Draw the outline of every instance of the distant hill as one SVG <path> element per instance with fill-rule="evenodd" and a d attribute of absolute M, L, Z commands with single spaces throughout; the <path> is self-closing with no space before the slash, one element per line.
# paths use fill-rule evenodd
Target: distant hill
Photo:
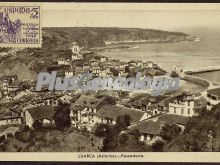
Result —
<path fill-rule="evenodd" d="M 181 32 L 172 32 L 157 30 L 150 29 L 128 28 L 113 28 L 91 27 L 63 27 L 59 28 L 55 27 L 57 28 L 43 28 L 44 34 L 44 43 L 46 44 L 52 41 L 54 41 L 59 44 L 63 44 L 67 46 L 67 45 L 73 41 L 79 42 L 78 43 L 82 46 L 84 46 L 88 48 L 100 47 L 104 47 L 108 44 L 126 43 L 135 42 L 155 42 L 168 41 L 172 42 L 186 40 L 189 38 L 189 35 Z M 60 46 L 62 45 L 58 45 L 58 49 Z"/>

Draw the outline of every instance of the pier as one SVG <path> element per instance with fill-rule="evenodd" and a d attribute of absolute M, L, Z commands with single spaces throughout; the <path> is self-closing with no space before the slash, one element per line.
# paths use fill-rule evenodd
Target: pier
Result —
<path fill-rule="evenodd" d="M 220 71 L 220 66 L 212 66 L 210 67 L 202 68 L 194 70 L 185 71 L 183 72 L 187 75 L 190 75 L 198 73 L 212 72 L 215 71 Z"/>
<path fill-rule="evenodd" d="M 218 71 L 220 71 L 220 66 L 210 66 L 212 67 L 208 67 L 195 70 L 188 71 L 184 71 L 184 72 L 181 77 L 181 79 L 193 82 L 197 84 L 202 85 L 205 89 L 197 94 L 196 93 L 198 99 L 200 97 L 203 97 L 201 96 L 206 97 L 206 93 L 208 89 L 211 89 L 217 86 L 216 85 L 215 83 L 210 81 L 206 79 L 193 76 L 193 74 L 202 73 Z"/>

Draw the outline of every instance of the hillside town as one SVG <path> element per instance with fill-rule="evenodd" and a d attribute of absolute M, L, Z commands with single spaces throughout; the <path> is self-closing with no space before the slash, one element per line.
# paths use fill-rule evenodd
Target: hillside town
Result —
<path fill-rule="evenodd" d="M 66 151 L 105 151 L 107 142 L 106 130 L 110 128 L 114 128 L 114 125 L 121 126 L 117 135 L 125 141 L 129 136 L 137 136 L 139 142 L 148 146 L 158 146 L 162 143 L 166 143 L 171 142 L 163 135 L 166 127 L 170 129 L 173 128 L 179 133 L 175 136 L 181 135 L 184 131 L 191 117 L 199 115 L 200 110 L 205 109 L 209 112 L 215 106 L 220 103 L 220 88 L 214 88 L 206 90 L 204 95 L 199 95 L 191 91 L 178 91 L 166 92 L 160 95 L 155 96 L 143 91 L 110 91 L 106 90 L 102 91 L 82 91 L 79 89 L 72 91 L 52 91 L 48 90 L 48 86 L 44 86 L 43 91 L 36 91 L 37 78 L 29 80 L 20 80 L 18 75 L 8 75 L 0 78 L 0 149 L 2 145 L 5 151 L 27 151 L 17 144 L 19 140 L 21 145 L 25 145 L 23 133 L 31 130 L 45 135 L 55 131 L 65 131 L 60 134 L 66 134 L 70 140 L 77 139 L 71 144 L 77 147 Z M 176 69 L 171 73 L 169 73 L 151 61 L 139 60 L 133 60 L 126 62 L 96 54 L 84 47 L 80 46 L 75 42 L 73 42 L 71 52 L 67 57 L 61 57 L 58 59 L 51 59 L 53 64 L 47 66 L 46 72 L 50 73 L 55 70 L 60 77 L 71 77 L 82 74 L 86 72 L 92 73 L 93 77 L 113 77 L 117 76 L 124 77 L 133 77 L 137 72 L 141 72 L 143 76 L 154 78 L 164 78 L 168 76 L 173 77 L 181 76 L 183 72 Z M 6 144 L 14 142 L 17 139 L 16 145 L 13 149 L 9 149 Z M 37 137 L 32 142 L 35 144 Z M 37 150 L 27 150 L 31 152 Z M 40 149 L 36 151 L 44 151 Z"/>

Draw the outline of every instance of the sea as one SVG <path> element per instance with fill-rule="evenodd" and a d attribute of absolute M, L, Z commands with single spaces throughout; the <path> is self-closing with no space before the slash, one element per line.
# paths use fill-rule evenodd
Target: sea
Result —
<path fill-rule="evenodd" d="M 208 27 L 197 27 L 192 28 L 185 28 L 181 31 L 190 35 L 195 36 L 200 38 L 200 41 L 187 41 L 164 43 L 142 43 L 130 44 L 131 48 L 115 49 L 110 49 L 104 50 L 98 53 L 105 56 L 114 58 L 119 59 L 122 61 L 128 61 L 133 59 L 136 60 L 148 61 L 148 60 L 152 61 L 168 71 L 171 71 L 175 65 L 176 65 L 182 68 L 186 71 L 193 70 L 215 66 L 220 66 L 220 29 L 216 28 Z M 210 72 L 194 74 L 193 76 L 195 76 L 207 79 L 220 85 L 220 71 L 216 71 L 214 72 Z M 197 90 L 201 90 L 202 87 L 189 82 L 182 82 L 183 89 L 187 88 Z"/>

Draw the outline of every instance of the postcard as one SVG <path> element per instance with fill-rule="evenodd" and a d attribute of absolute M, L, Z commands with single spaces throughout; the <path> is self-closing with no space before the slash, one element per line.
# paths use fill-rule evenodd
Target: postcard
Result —
<path fill-rule="evenodd" d="M 207 4 L 143 3 L 54 3 L 39 3 L 1 2 L 0 7 L 0 151 L 0 160 L 45 161 L 85 161 L 89 162 L 98 161 L 129 162 L 189 162 L 193 161 L 202 162 L 219 162 L 220 142 L 220 25 L 220 4 Z"/>

